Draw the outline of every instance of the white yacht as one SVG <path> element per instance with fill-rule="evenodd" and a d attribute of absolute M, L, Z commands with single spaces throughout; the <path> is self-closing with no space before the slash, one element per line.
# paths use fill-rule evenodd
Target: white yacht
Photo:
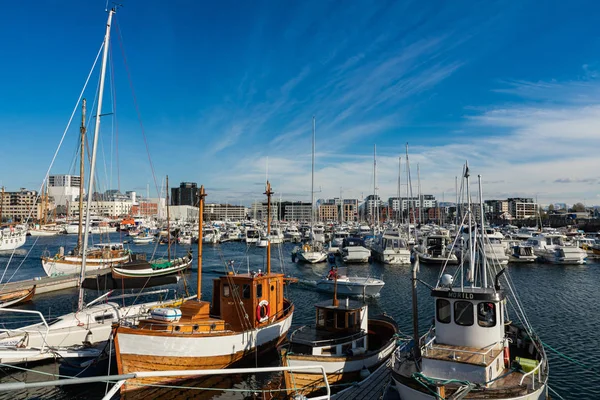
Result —
<path fill-rule="evenodd" d="M 371 255 L 371 251 L 365 247 L 362 239 L 353 237 L 350 237 L 343 240 L 342 246 L 340 251 L 342 255 L 342 260 L 346 263 L 367 263 Z"/>
<path fill-rule="evenodd" d="M 218 228 L 210 226 L 206 226 L 204 227 L 203 228 L 203 237 L 202 239 L 203 243 L 210 244 L 216 244 L 220 242 L 220 232 Z"/>
<path fill-rule="evenodd" d="M 301 234 L 298 229 L 295 225 L 291 224 L 285 229 L 284 236 L 284 240 L 287 241 L 294 243 L 299 243 L 301 240 Z"/>
<path fill-rule="evenodd" d="M 378 295 L 385 284 L 383 280 L 372 277 L 358 276 L 347 276 L 342 267 L 333 272 L 337 274 L 337 295 L 348 296 L 373 297 Z M 317 281 L 317 289 L 321 291 L 333 293 L 336 279 L 331 273 Z"/>
<path fill-rule="evenodd" d="M 565 236 L 560 234 L 553 234 L 539 233 L 539 234 L 530 238 L 526 243 L 526 244 L 531 246 L 541 261 L 553 264 L 582 264 L 586 263 L 587 253 L 583 250 L 576 246 L 569 246 L 564 243 Z"/>
<path fill-rule="evenodd" d="M 451 244 L 451 240 L 449 234 L 445 233 L 439 234 L 432 234 L 424 238 L 424 243 L 414 247 L 414 252 L 418 255 L 421 262 L 428 264 L 458 264 L 458 258 L 450 248 Z"/>
<path fill-rule="evenodd" d="M 11 226 L 0 229 L 0 251 L 14 250 L 24 245 L 26 241 L 27 227 L 20 225 L 11 225 Z"/>
<path fill-rule="evenodd" d="M 398 233 L 386 231 L 376 237 L 371 248 L 374 258 L 379 261 L 385 264 L 398 265 L 409 265 L 411 262 L 411 253 L 406 240 L 399 235 Z"/>

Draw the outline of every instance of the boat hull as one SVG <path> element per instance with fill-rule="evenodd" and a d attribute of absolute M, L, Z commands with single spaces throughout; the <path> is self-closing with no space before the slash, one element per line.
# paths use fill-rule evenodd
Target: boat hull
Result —
<path fill-rule="evenodd" d="M 250 331 L 240 332 L 227 331 L 199 334 L 174 334 L 170 332 L 148 331 L 141 333 L 136 329 L 125 327 L 118 327 L 115 339 L 118 369 L 120 374 L 125 374 L 137 371 L 151 371 L 197 369 L 216 369 L 225 368 L 247 357 L 255 357 L 257 351 L 261 351 L 278 345 L 284 341 L 291 326 L 293 311 L 277 322 Z M 139 378 L 129 381 L 123 389 L 124 391 L 136 389 L 139 384 L 152 384 L 170 382 L 176 380 L 188 379 L 188 377 L 163 377 Z"/>
<path fill-rule="evenodd" d="M 303 252 L 305 251 L 301 251 L 297 253 L 299 261 L 309 263 L 318 263 L 323 262 L 325 261 L 327 257 L 327 253 L 323 252 L 315 251 Z"/>
<path fill-rule="evenodd" d="M 48 276 L 63 275 L 74 274 L 79 273 L 82 264 L 81 257 L 71 257 L 67 256 L 62 258 L 42 257 L 42 265 L 44 270 Z M 86 263 L 86 271 L 93 271 L 105 268 L 109 268 L 123 263 L 128 261 L 130 257 L 128 253 L 123 255 L 109 258 L 87 258 Z"/>
<path fill-rule="evenodd" d="M 363 278 L 362 282 L 346 282 L 338 280 L 337 283 L 337 294 L 347 296 L 362 296 L 373 297 L 378 295 L 384 285 L 384 281 L 375 280 L 371 278 Z M 321 291 L 334 293 L 334 280 L 323 279 L 317 282 L 317 289 Z"/>
<path fill-rule="evenodd" d="M 167 275 L 182 271 L 186 269 L 190 266 L 192 262 L 192 258 L 191 257 L 180 264 L 171 266 L 163 269 L 152 269 L 151 267 L 147 268 L 137 269 L 129 269 L 116 266 L 112 266 L 112 277 L 116 279 L 117 278 L 126 278 L 151 277 Z"/>

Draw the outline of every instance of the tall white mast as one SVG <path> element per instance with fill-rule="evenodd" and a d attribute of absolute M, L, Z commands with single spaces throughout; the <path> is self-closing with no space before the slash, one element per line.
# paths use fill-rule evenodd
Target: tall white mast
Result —
<path fill-rule="evenodd" d="M 472 216 L 470 191 L 469 178 L 470 175 L 467 161 L 465 165 L 465 169 L 464 178 L 466 179 L 467 209 L 468 217 L 469 237 L 468 241 L 469 261 L 469 277 L 474 287 L 475 283 L 475 269 L 474 256 L 473 235 Z"/>
<path fill-rule="evenodd" d="M 419 224 L 423 224 L 423 200 L 421 191 L 420 172 L 420 167 L 418 163 L 417 165 L 417 169 L 418 187 L 419 207 Z"/>
<path fill-rule="evenodd" d="M 410 222 L 411 220 L 410 215 L 411 207 L 410 207 L 412 200 L 412 188 L 410 180 L 410 172 L 408 152 L 408 143 L 406 143 L 406 160 L 407 192 L 407 208 L 408 230 L 408 241 L 410 242 L 411 237 Z"/>
<path fill-rule="evenodd" d="M 481 239 L 481 248 L 482 278 L 482 287 L 485 288 L 487 287 L 487 269 L 486 260 L 485 247 L 484 242 L 486 238 L 485 236 L 484 221 L 484 212 L 482 192 L 482 188 L 481 175 L 478 175 L 479 202 L 480 202 Z"/>
<path fill-rule="evenodd" d="M 377 200 L 377 196 L 376 175 L 376 145 L 374 145 L 374 185 L 373 198 L 375 207 L 374 208 L 375 215 L 374 218 L 375 223 L 373 229 L 375 235 L 375 230 L 378 229 L 379 221 L 379 203 Z"/>
<path fill-rule="evenodd" d="M 310 242 L 314 242 L 314 232 L 313 234 L 314 216 L 315 212 L 314 207 L 314 179 L 315 157 L 315 147 L 316 123 L 316 119 L 313 115 L 313 124 L 312 147 L 312 160 L 311 165 L 312 163 L 311 172 L 311 230 L 310 234 L 312 238 Z"/>
<path fill-rule="evenodd" d="M 401 207 L 402 209 L 401 192 L 401 156 L 399 156 L 399 160 L 398 179 L 398 183 L 397 192 L 398 200 L 397 223 L 400 224 L 403 222 L 402 219 L 402 212 Z M 400 234 L 400 228 L 399 230 L 398 228 L 399 232 Z"/>
<path fill-rule="evenodd" d="M 100 78 L 100 82 L 98 96 L 98 105 L 96 114 L 91 163 L 90 168 L 90 175 L 88 183 L 88 190 L 87 195 L 84 236 L 82 254 L 82 260 L 79 285 L 78 310 L 82 310 L 83 306 L 83 297 L 84 291 L 82 286 L 85 275 L 86 264 L 89 235 L 90 213 L 90 209 L 94 184 L 95 165 L 96 161 L 97 147 L 100 125 L 100 121 L 104 89 L 108 51 L 110 36 L 110 31 L 112 19 L 115 10 L 114 8 L 109 11 L 103 48 L 103 55 Z"/>

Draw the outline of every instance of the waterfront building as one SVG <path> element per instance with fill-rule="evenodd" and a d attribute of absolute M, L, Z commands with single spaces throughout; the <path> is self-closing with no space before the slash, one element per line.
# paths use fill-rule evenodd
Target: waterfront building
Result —
<path fill-rule="evenodd" d="M 239 205 L 239 206 L 227 204 L 205 204 L 204 209 L 204 216 L 205 220 L 211 221 L 224 220 L 241 220 L 245 219 L 248 213 L 248 208 L 244 206 Z"/>
<path fill-rule="evenodd" d="M 25 221 L 27 218 L 35 220 L 39 220 L 42 218 L 43 210 L 44 209 L 49 213 L 53 212 L 55 205 L 50 197 L 47 205 L 42 204 L 42 199 L 38 197 L 38 192 L 33 190 L 28 190 L 22 187 L 19 191 L 13 192 L 4 192 L 2 193 L 0 202 L 2 211 L 2 217 L 3 221 Z"/>
<path fill-rule="evenodd" d="M 171 194 L 170 205 L 179 205 L 198 206 L 198 192 L 197 183 L 193 182 L 181 182 L 179 188 L 171 188 Z"/>
<path fill-rule="evenodd" d="M 265 220 L 268 210 L 268 206 L 267 202 L 261 203 L 263 202 L 253 202 L 249 211 L 249 216 L 254 219 L 259 220 Z M 279 219 L 279 202 L 271 202 L 271 222 Z"/>
<path fill-rule="evenodd" d="M 102 217 L 115 218 L 129 216 L 132 212 L 133 203 L 129 200 L 125 201 L 92 201 L 90 205 L 90 214 L 96 215 Z M 69 215 L 73 216 L 75 215 L 79 215 L 79 201 L 69 202 Z M 88 203 L 85 199 L 82 204 L 85 211 Z"/>
<path fill-rule="evenodd" d="M 175 221 L 190 222 L 198 221 L 199 209 L 200 208 L 192 206 L 186 205 L 177 205 L 175 206 L 169 206 L 169 217 L 171 221 Z"/>
<path fill-rule="evenodd" d="M 294 201 L 296 202 L 289 201 L 285 201 L 280 203 L 279 202 L 281 211 L 280 215 L 284 221 L 300 221 L 307 222 L 311 220 L 311 215 L 313 211 L 312 203 L 308 202 Z"/>
<path fill-rule="evenodd" d="M 320 221 L 325 221 L 327 222 L 336 221 L 339 219 L 338 212 L 338 205 L 329 203 L 324 204 L 320 204 L 318 207 L 318 217 Z"/>
<path fill-rule="evenodd" d="M 537 203 L 534 202 L 532 198 L 509 198 L 507 199 L 509 210 L 510 215 L 518 220 L 525 219 L 536 218 L 538 212 L 537 207 Z"/>
<path fill-rule="evenodd" d="M 72 175 L 66 175 L 50 175 L 48 179 L 48 195 L 54 198 L 54 204 L 57 206 L 62 206 L 66 207 L 68 203 L 72 203 L 78 199 L 80 192 L 79 188 L 80 184 L 80 176 Z"/>
<path fill-rule="evenodd" d="M 437 202 L 436 198 L 432 195 L 421 195 L 421 199 L 417 196 L 413 197 L 390 197 L 388 200 L 388 205 L 391 209 L 394 215 L 399 212 L 405 213 L 409 208 L 412 209 L 422 208 L 425 210 L 430 208 L 437 207 Z"/>

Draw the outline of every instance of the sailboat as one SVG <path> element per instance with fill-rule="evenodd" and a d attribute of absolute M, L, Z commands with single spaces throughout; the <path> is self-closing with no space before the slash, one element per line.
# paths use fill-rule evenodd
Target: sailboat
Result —
<path fill-rule="evenodd" d="M 42 322 L 10 330 L 0 330 L 0 359 L 3 364 L 16 364 L 58 358 L 94 357 L 100 354 L 112 331 L 111 325 L 123 318 L 147 315 L 153 308 L 167 306 L 177 303 L 177 299 L 122 306 L 115 302 L 105 302 L 113 292 L 109 292 L 84 305 L 84 290 L 82 285 L 85 275 L 89 253 L 88 249 L 89 229 L 85 230 L 82 242 L 81 262 L 75 266 L 79 269 L 79 293 L 77 311 L 57 317 L 48 323 L 39 311 L 0 309 L 3 312 L 20 312 L 39 316 Z M 115 10 L 108 10 L 108 18 L 104 40 L 102 68 L 100 79 L 94 137 L 92 151 L 88 193 L 92 193 L 94 181 L 94 173 L 101 114 L 111 23 Z M 85 228 L 90 226 L 90 204 L 88 201 L 85 222 Z M 165 289 L 154 293 L 165 293 Z M 132 296 L 127 294 L 120 297 Z M 144 293 L 147 296 L 153 293 Z"/>
<path fill-rule="evenodd" d="M 271 248 L 269 243 L 266 249 L 266 271 L 257 270 L 242 273 L 232 270 L 213 281 L 212 302 L 202 301 L 202 232 L 205 195 L 204 186 L 201 186 L 199 195 L 198 264 L 197 297 L 184 302 L 178 309 L 168 310 L 156 309 L 149 318 L 140 320 L 137 324 L 121 324 L 115 330 L 115 344 L 119 374 L 126 374 L 137 371 L 154 371 L 194 369 L 218 369 L 228 367 L 249 357 L 253 359 L 257 352 L 277 346 L 284 340 L 291 325 L 294 309 L 293 303 L 284 297 L 284 274 L 271 272 Z M 132 380 L 132 385 L 124 386 L 124 390 L 135 389 L 137 384 L 154 384 L 184 378 L 172 377 L 139 378 Z M 267 180 L 266 193 L 268 202 L 267 215 L 271 216 L 271 186 Z M 267 218 L 267 230 L 270 234 L 270 218 Z"/>
<path fill-rule="evenodd" d="M 111 271 L 112 277 L 116 279 L 125 278 L 146 278 L 173 274 L 187 269 L 192 264 L 192 253 L 188 252 L 187 256 L 171 259 L 171 240 L 168 241 L 167 259 L 161 259 L 149 261 L 146 260 L 145 254 L 121 265 L 111 266 Z M 170 221 L 169 202 L 168 189 L 167 191 L 166 201 L 167 207 L 167 232 L 170 232 Z M 167 189 L 169 186 L 167 175 L 166 182 Z"/>
<path fill-rule="evenodd" d="M 315 117 L 313 117 L 313 126 L 312 149 L 312 164 L 311 197 L 311 229 L 309 233 L 309 242 L 305 243 L 302 247 L 295 252 L 295 256 L 297 256 L 299 261 L 313 264 L 322 262 L 327 259 L 327 253 L 323 247 L 323 242 L 317 241 L 315 240 L 314 219 L 314 176 L 315 154 L 315 140 L 316 124 Z"/>
<path fill-rule="evenodd" d="M 451 275 L 443 267 L 436 284 L 431 290 L 435 312 L 434 326 L 423 336 L 419 338 L 416 289 L 417 285 L 418 257 L 413 267 L 413 325 L 414 337 L 411 345 L 402 347 L 394 354 L 392 376 L 397 390 L 401 398 L 420 400 L 431 399 L 471 399 L 536 400 L 548 398 L 548 361 L 543 344 L 529 323 L 517 296 L 506 268 L 501 267 L 499 263 L 490 263 L 483 247 L 482 232 L 476 232 L 468 238 L 469 266 L 462 264 Z M 468 164 L 464 170 L 468 205 L 467 210 L 468 222 L 462 226 L 472 227 Z M 510 316 L 522 322 L 522 327 L 509 319 L 508 304 L 514 309 Z M 481 177 L 479 175 L 479 197 L 482 208 Z M 485 226 L 483 222 L 483 208 L 480 226 Z"/>
<path fill-rule="evenodd" d="M 82 99 L 82 116 L 80 130 L 80 178 L 78 240 L 75 249 L 65 254 L 63 246 L 60 248 L 58 253 L 53 256 L 49 255 L 45 255 L 41 257 L 42 266 L 47 275 L 51 276 L 69 274 L 75 274 L 79 272 L 83 264 L 82 238 L 84 234 L 84 228 L 83 219 L 84 215 L 83 208 L 84 178 L 84 151 L 86 129 L 85 125 L 86 113 L 86 100 Z M 130 258 L 130 252 L 124 248 L 123 243 L 101 243 L 94 247 L 86 250 L 86 268 L 90 271 L 106 268 L 127 262 Z M 86 238 L 90 231 L 89 224 L 89 219 L 91 196 L 88 197 L 87 206 L 85 232 Z M 99 117 L 97 114 L 96 119 L 97 126 L 99 123 Z M 91 193 L 92 188 L 90 185 L 88 193 Z M 90 181 L 94 180 L 90 175 Z M 95 169 L 92 165 L 91 170 Z M 105 46 L 109 46 L 106 42 Z"/>

